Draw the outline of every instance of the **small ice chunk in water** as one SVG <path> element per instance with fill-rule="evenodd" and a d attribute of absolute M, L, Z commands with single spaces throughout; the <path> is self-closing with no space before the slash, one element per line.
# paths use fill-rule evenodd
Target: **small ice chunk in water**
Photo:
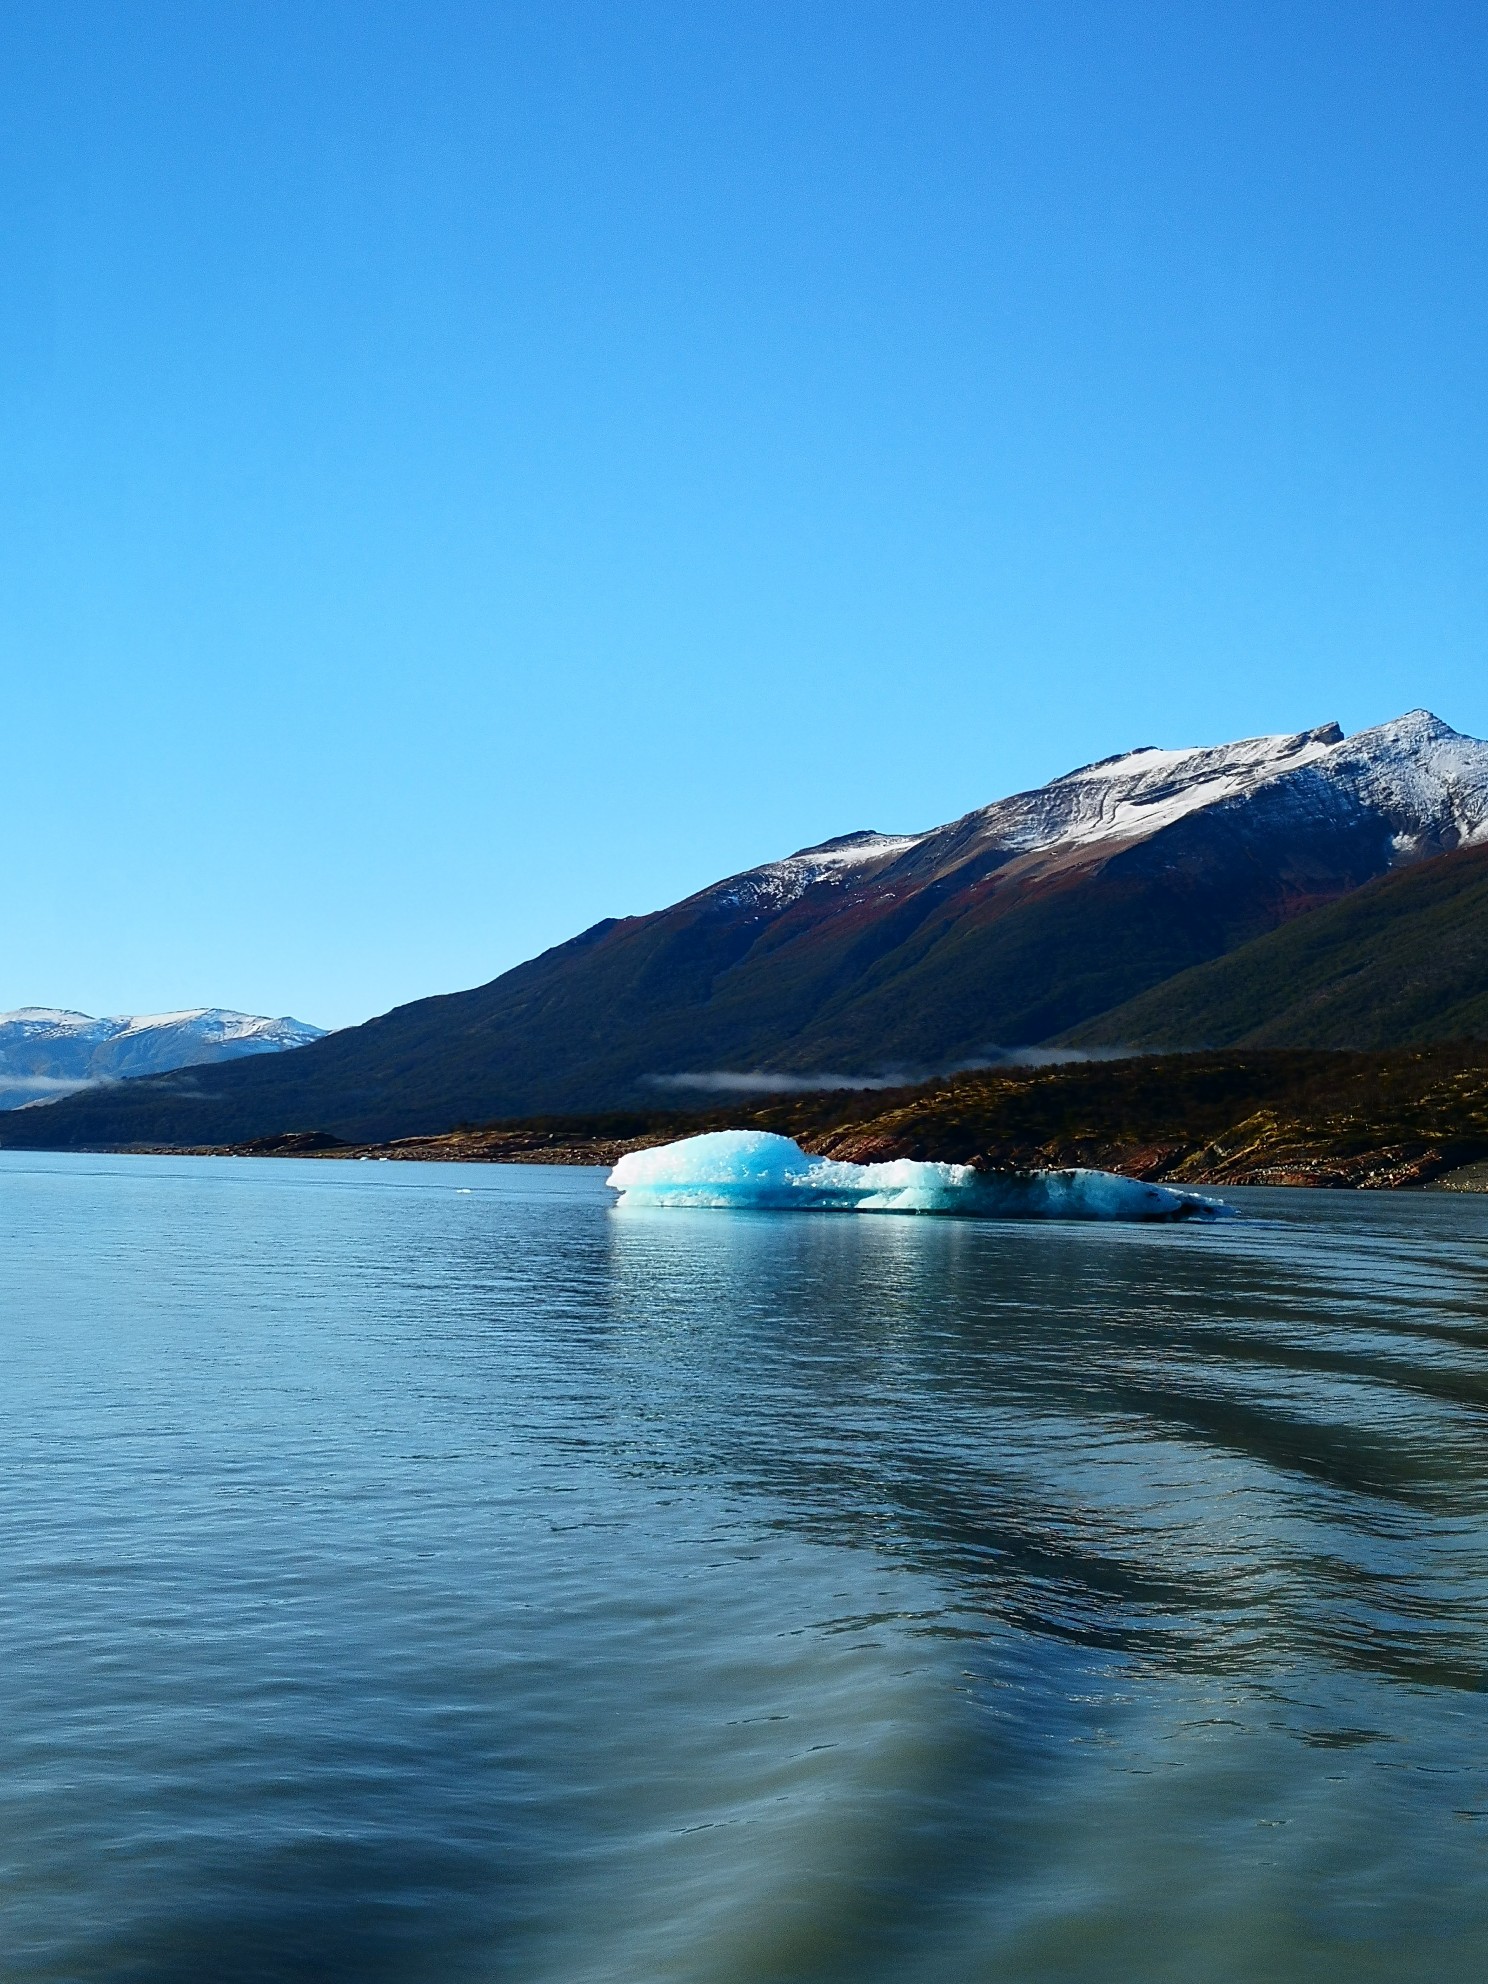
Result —
<path fill-rule="evenodd" d="M 982 1174 L 969 1165 L 907 1160 L 862 1164 L 809 1156 L 789 1137 L 760 1131 L 721 1131 L 623 1155 L 608 1178 L 622 1206 L 825 1210 L 966 1215 L 985 1218 L 1156 1221 L 1222 1217 L 1230 1210 L 1219 1201 L 1088 1168 Z"/>

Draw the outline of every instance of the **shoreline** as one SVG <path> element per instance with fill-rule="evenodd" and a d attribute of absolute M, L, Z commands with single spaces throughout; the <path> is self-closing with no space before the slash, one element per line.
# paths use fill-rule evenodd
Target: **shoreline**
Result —
<path fill-rule="evenodd" d="M 554 1134 L 474 1131 L 395 1139 L 382 1143 L 342 1143 L 315 1133 L 260 1139 L 236 1146 L 132 1146 L 93 1154 L 293 1159 L 356 1162 L 527 1164 L 609 1169 L 624 1155 L 677 1140 L 674 1134 L 652 1133 L 631 1138 L 565 1138 Z M 1025 1165 L 983 1163 L 984 1170 L 1092 1168 L 1147 1182 L 1211 1188 L 1256 1186 L 1295 1189 L 1422 1191 L 1488 1194 L 1488 1159 L 1441 1169 L 1396 1150 L 1380 1149 L 1351 1160 L 1297 1157 L 1285 1164 L 1170 1164 L 1160 1161 L 1168 1153 L 1114 1154 L 1103 1163 L 1099 1155 Z M 871 1149 L 858 1156 L 847 1138 L 801 1140 L 806 1153 L 871 1163 L 907 1153 Z"/>
<path fill-rule="evenodd" d="M 50 1110 L 33 1108 L 0 1116 L 0 1147 L 360 1160 L 611 1165 L 625 1154 L 708 1131 L 757 1130 L 791 1136 L 807 1154 L 862 1163 L 901 1159 L 960 1163 L 995 1172 L 1090 1168 L 1177 1188 L 1255 1185 L 1358 1189 L 1488 1190 L 1488 1045 L 1476 1040 L 1376 1051 L 1232 1049 L 1089 1062 L 989 1067 L 888 1090 L 806 1090 L 685 1108 L 637 1104 L 605 1111 L 458 1118 L 462 1102 L 424 1104 L 420 1126 L 395 1135 L 400 1114 L 388 1106 L 342 1117 L 329 1107 L 318 1123 L 307 1104 L 297 1128 L 222 1123 L 204 1137 L 197 1097 L 183 1093 L 174 1120 L 151 1135 L 73 1143 L 48 1136 Z"/>

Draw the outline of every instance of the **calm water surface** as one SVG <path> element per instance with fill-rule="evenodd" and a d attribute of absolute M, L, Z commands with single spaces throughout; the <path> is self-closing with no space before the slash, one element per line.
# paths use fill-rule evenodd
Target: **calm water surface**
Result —
<path fill-rule="evenodd" d="M 551 1984 L 773 1984 L 773 1980 L 1184 1980 L 1456 1980 L 1488 1976 L 1488 1200 L 1244 1193 L 1247 1221 L 1203 1230 L 1011 1226 L 847 1216 L 612 1212 L 600 1173 L 545 1169 L 2 1156 L 0 1175 L 0 1971 L 8 1983 L 551 1980 Z"/>

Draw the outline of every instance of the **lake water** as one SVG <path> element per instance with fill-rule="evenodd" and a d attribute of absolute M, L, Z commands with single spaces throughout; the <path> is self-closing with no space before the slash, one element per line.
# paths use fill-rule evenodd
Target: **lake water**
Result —
<path fill-rule="evenodd" d="M 6 1984 L 342 1984 L 542 1979 L 543 1984 L 1235 1980 L 1470 1980 L 1488 1967 L 1488 1199 L 1236 1193 L 1249 1218 L 1209 1228 L 1010 1226 L 859 1216 L 612 1212 L 600 1173 L 533 1168 L 6 1155 L 0 1164 L 0 1965 Z"/>

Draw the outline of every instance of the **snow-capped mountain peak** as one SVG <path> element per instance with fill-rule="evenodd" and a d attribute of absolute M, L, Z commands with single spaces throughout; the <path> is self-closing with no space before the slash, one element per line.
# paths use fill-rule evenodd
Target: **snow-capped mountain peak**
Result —
<path fill-rule="evenodd" d="M 1192 813 L 1241 796 L 1269 781 L 1323 761 L 1344 737 L 1335 723 L 1304 732 L 1254 738 L 1226 745 L 1185 749 L 1142 748 L 1077 769 L 1042 787 L 990 805 L 979 816 L 985 834 L 1018 853 L 1144 838 Z"/>
<path fill-rule="evenodd" d="M 259 1041 L 272 1042 L 276 1047 L 305 1044 L 308 1039 L 319 1037 L 322 1030 L 290 1018 L 275 1018 L 247 1014 L 227 1009 L 205 1008 L 149 1015 L 118 1017 L 101 1023 L 118 1029 L 117 1037 L 174 1031 L 189 1033 L 215 1043 Z"/>
<path fill-rule="evenodd" d="M 777 910 L 789 904 L 818 883 L 849 881 L 863 868 L 885 864 L 914 850 L 927 835 L 891 835 L 870 831 L 859 831 L 824 842 L 736 877 L 709 892 L 718 907 Z"/>
<path fill-rule="evenodd" d="M 945 842 L 957 861 L 984 850 L 1015 856 L 1065 857 L 1149 840 L 1197 814 L 1260 806 L 1270 817 L 1290 813 L 1301 836 L 1324 817 L 1375 821 L 1396 859 L 1488 839 L 1488 743 L 1458 733 L 1428 711 L 1418 710 L 1347 737 L 1335 722 L 1293 734 L 1261 736 L 1224 745 L 1178 749 L 1144 747 L 1071 771 L 1043 786 L 994 803 L 924 839 Z"/>
<path fill-rule="evenodd" d="M 1457 732 L 1427 710 L 1417 710 L 1343 740 L 1329 760 L 1335 776 L 1366 804 L 1390 816 L 1396 823 L 1397 844 L 1403 849 L 1479 844 L 1488 838 L 1488 743 Z"/>
<path fill-rule="evenodd" d="M 1378 832 L 1381 865 L 1488 839 L 1488 744 L 1457 732 L 1429 711 L 1417 710 L 1347 737 L 1333 721 L 1295 733 L 1258 736 L 1222 745 L 1175 748 L 1143 746 L 1085 766 L 921 834 L 852 833 L 811 847 L 719 883 L 698 897 L 716 912 L 771 916 L 819 887 L 853 895 L 896 891 L 904 880 L 1026 858 L 1038 861 L 1101 860 L 1207 814 L 1259 808 L 1273 825 L 1290 819 L 1300 843 L 1325 821 L 1354 820 L 1364 832 Z"/>
<path fill-rule="evenodd" d="M 147 1015 L 97 1018 L 67 1009 L 27 1007 L 0 1016 L 0 1110 L 52 1099 L 90 1084 L 162 1072 L 180 1067 L 300 1047 L 321 1036 L 324 1030 L 297 1020 L 246 1014 L 226 1009 L 194 1009 Z"/>

